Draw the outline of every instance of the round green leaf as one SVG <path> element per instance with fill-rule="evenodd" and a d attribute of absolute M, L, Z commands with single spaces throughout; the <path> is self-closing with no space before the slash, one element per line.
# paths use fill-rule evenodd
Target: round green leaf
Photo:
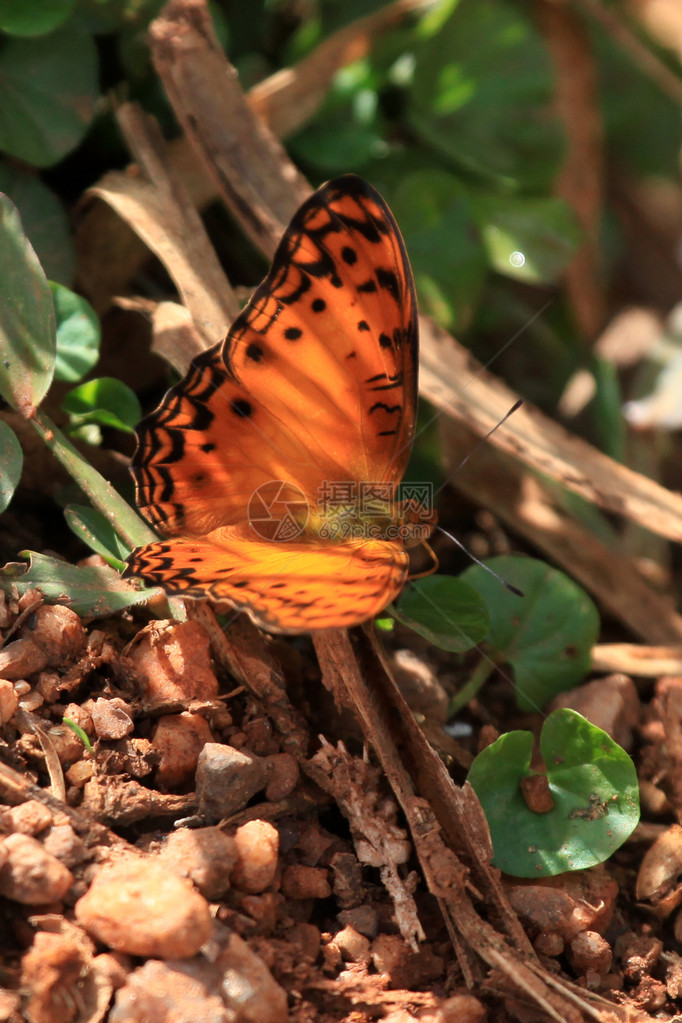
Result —
<path fill-rule="evenodd" d="M 134 428 L 141 418 L 141 408 L 135 393 L 118 379 L 104 377 L 86 382 L 72 389 L 64 398 L 62 406 L 70 415 L 74 426 L 95 423 L 99 425 L 116 428 L 128 432 L 134 432 Z"/>
<path fill-rule="evenodd" d="M 469 650 L 484 638 L 489 628 L 489 620 L 484 601 L 473 588 L 455 577 L 443 575 L 435 575 L 413 581 L 402 594 L 397 608 L 390 608 L 393 616 L 440 648 L 456 652 Z"/>
<path fill-rule="evenodd" d="M 28 416 L 38 406 L 51 384 L 55 357 L 55 314 L 50 288 L 34 251 L 25 236 L 18 212 L 7 196 L 0 194 L 0 394 L 15 409 Z"/>
<path fill-rule="evenodd" d="M 0 420 L 0 513 L 7 509 L 10 503 L 21 476 L 23 464 L 23 455 L 21 447 L 15 433 L 4 421 Z"/>
<path fill-rule="evenodd" d="M 98 361 L 101 331 L 98 318 L 91 306 L 85 299 L 59 284 L 50 283 L 55 306 L 57 326 L 57 348 L 55 370 L 55 376 L 58 380 L 74 382 L 83 378 Z"/>
<path fill-rule="evenodd" d="M 92 36 L 83 28 L 75 23 L 44 36 L 30 40 L 14 38 L 6 41 L 0 53 L 0 149 L 34 166 L 47 167 L 59 161 L 80 143 L 92 119 L 98 94 L 98 66 L 97 53 Z"/>
<path fill-rule="evenodd" d="M 520 788 L 521 780 L 538 773 L 530 769 L 533 740 L 531 732 L 517 731 L 505 734 L 475 758 L 468 777 L 483 807 L 490 828 L 494 853 L 493 864 L 510 875 L 522 877 L 550 876 L 572 870 L 584 869 L 605 861 L 632 833 L 639 819 L 638 781 L 634 765 L 628 754 L 605 733 L 576 712 L 565 708 L 553 712 L 545 721 L 540 740 L 540 749 L 554 806 L 547 814 L 529 810 Z"/>
<path fill-rule="evenodd" d="M 524 592 L 523 598 L 511 593 L 483 568 L 472 565 L 461 577 L 484 597 L 490 614 L 490 632 L 486 642 L 495 661 L 510 663 L 514 669 L 517 703 L 523 711 L 533 711 L 542 708 L 557 694 L 578 684 L 589 670 L 591 650 L 598 636 L 599 616 L 596 607 L 586 593 L 564 574 L 535 559 L 505 556 L 490 559 L 486 562 L 494 571 Z"/>
<path fill-rule="evenodd" d="M 51 32 L 68 19 L 74 8 L 75 0 L 3 0 L 0 4 L 0 30 L 13 35 L 30 37 L 43 35 Z"/>

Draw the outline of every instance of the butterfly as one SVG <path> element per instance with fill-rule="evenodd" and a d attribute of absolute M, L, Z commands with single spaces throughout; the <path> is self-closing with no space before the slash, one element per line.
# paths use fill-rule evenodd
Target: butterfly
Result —
<path fill-rule="evenodd" d="M 430 535 L 434 520 L 422 494 L 405 502 L 396 499 L 415 435 L 419 330 L 414 283 L 403 240 L 389 208 L 374 188 L 357 176 L 347 174 L 323 185 L 298 209 L 280 241 L 269 272 L 221 343 L 195 357 L 186 375 L 138 426 L 138 446 L 131 465 L 140 511 L 164 538 L 132 551 L 126 572 L 181 597 L 206 598 L 249 613 L 254 621 L 272 632 L 295 632 L 348 627 L 372 618 L 397 596 L 409 575 L 409 547 Z"/>

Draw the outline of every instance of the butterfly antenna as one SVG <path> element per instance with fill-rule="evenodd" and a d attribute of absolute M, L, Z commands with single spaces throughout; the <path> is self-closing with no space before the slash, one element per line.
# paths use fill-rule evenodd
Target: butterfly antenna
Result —
<path fill-rule="evenodd" d="M 483 436 L 476 443 L 460 462 L 458 466 L 451 472 L 449 477 L 435 492 L 433 496 L 435 498 L 449 483 L 451 478 L 455 476 L 468 462 L 488 440 L 496 430 L 504 424 L 511 416 L 515 412 L 523 405 L 523 399 L 518 399 L 514 404 L 498 422 Z"/>
<path fill-rule="evenodd" d="M 437 524 L 436 529 L 454 543 L 458 547 L 476 564 L 488 572 L 495 578 L 509 591 L 515 595 L 521 597 L 526 596 L 522 591 L 506 580 L 498 573 L 480 560 L 460 541 L 452 534 Z"/>
<path fill-rule="evenodd" d="M 483 563 L 452 534 L 445 530 L 440 525 L 435 528 L 446 536 L 457 546 L 475 563 L 491 574 L 509 591 L 518 596 L 523 597 L 525 593 L 506 580 L 491 568 Z M 451 475 L 453 476 L 462 469 L 473 455 L 485 444 L 492 434 L 510 418 L 512 414 L 522 406 L 524 400 L 518 399 L 502 418 L 480 439 L 461 461 Z M 440 492 L 450 481 L 446 481 L 435 494 Z"/>

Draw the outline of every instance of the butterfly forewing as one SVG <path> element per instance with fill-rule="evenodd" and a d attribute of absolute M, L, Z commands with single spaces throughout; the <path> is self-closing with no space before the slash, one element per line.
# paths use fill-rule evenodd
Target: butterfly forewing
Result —
<path fill-rule="evenodd" d="M 416 304 L 410 267 L 396 223 L 382 198 L 362 180 L 349 175 L 323 187 L 296 214 L 274 258 L 272 270 L 228 335 L 225 359 L 236 378 L 252 395 L 267 394 L 267 407 L 283 422 L 293 422 L 298 437 L 305 437 L 309 461 L 300 465 L 298 483 L 312 495 L 320 484 L 319 468 L 336 472 L 327 478 L 384 481 L 401 479 L 410 452 L 415 422 L 417 346 Z"/>

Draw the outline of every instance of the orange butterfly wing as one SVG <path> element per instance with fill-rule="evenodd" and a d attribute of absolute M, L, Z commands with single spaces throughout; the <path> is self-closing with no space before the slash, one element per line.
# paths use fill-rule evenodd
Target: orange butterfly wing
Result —
<path fill-rule="evenodd" d="M 355 622 L 364 620 L 381 609 L 399 590 L 407 574 L 407 557 L 401 543 L 380 540 L 324 543 L 311 524 L 298 545 L 286 544 L 292 562 L 286 570 L 278 544 L 262 544 L 248 526 L 248 503 L 259 485 L 282 479 L 302 492 L 311 509 L 316 507 L 321 484 L 332 481 L 398 482 L 404 471 L 414 434 L 417 378 L 417 314 L 412 275 L 398 227 L 382 198 L 361 179 L 347 175 L 323 186 L 297 211 L 279 246 L 269 272 L 222 343 L 194 359 L 186 377 L 168 393 L 157 410 L 140 424 L 138 448 L 132 466 L 139 506 L 151 523 L 167 536 L 184 538 L 149 545 L 132 553 L 127 574 L 140 574 L 169 591 L 229 600 L 272 628 L 295 630 L 344 624 L 356 600 Z M 340 579 L 348 589 L 321 625 L 301 624 L 300 606 L 322 601 Z M 359 605 L 356 590 L 367 596 Z"/>
<path fill-rule="evenodd" d="M 220 603 L 226 600 L 235 609 L 247 611 L 256 623 L 273 632 L 300 632 L 326 628 L 349 627 L 374 617 L 400 592 L 407 576 L 407 561 L 404 549 L 388 541 L 370 540 L 334 544 L 322 547 L 307 542 L 277 543 L 256 539 L 237 528 L 228 527 L 214 531 L 209 537 L 181 537 L 155 543 L 139 549 L 132 557 L 142 557 L 145 564 L 134 570 L 144 574 L 146 580 L 182 597 L 208 598 Z"/>

